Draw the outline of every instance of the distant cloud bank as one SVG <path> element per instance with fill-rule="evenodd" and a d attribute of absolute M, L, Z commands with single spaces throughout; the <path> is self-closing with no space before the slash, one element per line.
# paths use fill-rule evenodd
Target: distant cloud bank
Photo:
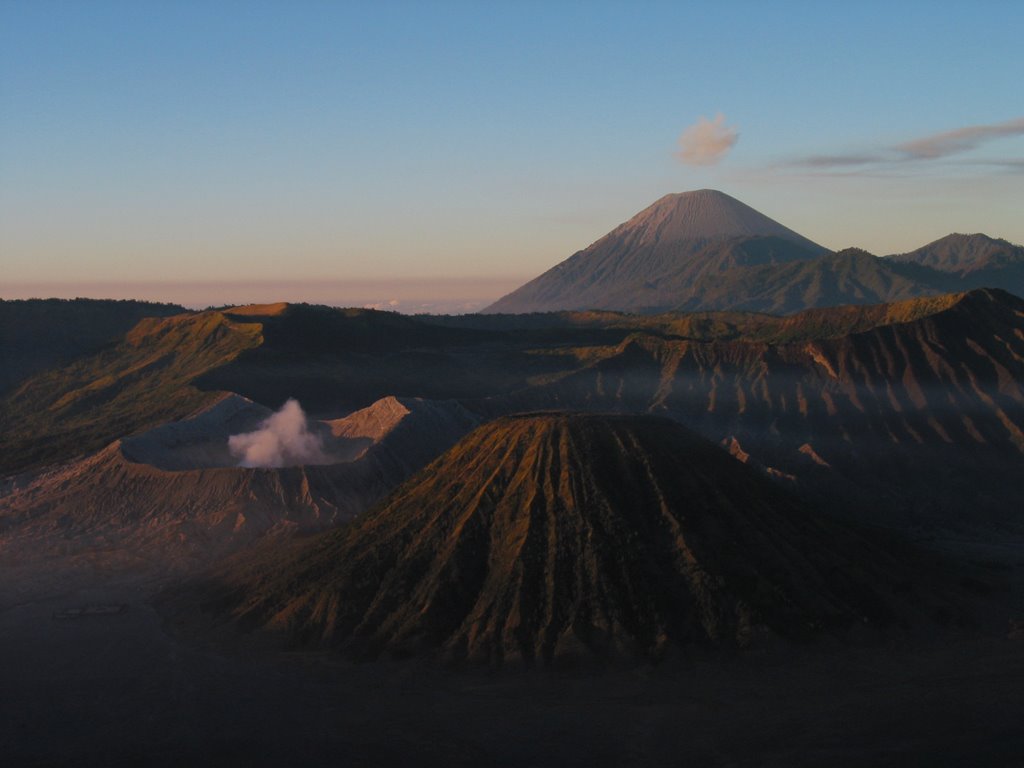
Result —
<path fill-rule="evenodd" d="M 867 151 L 845 153 L 809 155 L 795 158 L 780 165 L 780 167 L 800 168 L 824 171 L 850 171 L 888 169 L 908 163 L 917 163 L 943 159 L 969 152 L 987 143 L 997 139 L 1024 135 L 1024 117 L 993 124 L 969 126 L 933 134 L 894 145 Z M 1020 172 L 1024 164 L 1022 158 L 1009 158 L 1004 160 L 985 159 L 976 161 L 978 165 L 996 167 L 1013 172 Z"/>
<path fill-rule="evenodd" d="M 738 142 L 739 134 L 735 129 L 725 125 L 725 116 L 719 112 L 712 121 L 701 115 L 696 123 L 689 127 L 679 136 L 676 157 L 685 164 L 693 166 L 704 166 L 717 164 L 733 147 Z"/>
<path fill-rule="evenodd" d="M 433 278 L 281 280 L 249 281 L 140 281 L 102 282 L 74 281 L 30 282 L 0 281 L 0 299 L 61 298 L 133 299 L 176 303 L 192 309 L 238 305 L 284 302 L 306 302 L 338 307 L 362 307 L 406 313 L 461 314 L 477 311 L 531 279 L 532 275 L 526 272 L 507 276 L 474 278 L 439 275 Z"/>
<path fill-rule="evenodd" d="M 972 126 L 936 134 L 899 145 L 895 148 L 910 159 L 934 159 L 971 150 L 992 139 L 1020 135 L 1024 135 L 1024 117 L 997 124 Z"/>

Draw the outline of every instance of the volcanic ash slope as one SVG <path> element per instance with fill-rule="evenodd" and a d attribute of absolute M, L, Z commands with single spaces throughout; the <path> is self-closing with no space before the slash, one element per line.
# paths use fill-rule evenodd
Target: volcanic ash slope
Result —
<path fill-rule="evenodd" d="M 583 657 L 657 658 L 673 645 L 695 643 L 741 647 L 767 635 L 799 638 L 852 625 L 900 623 L 927 607 L 904 566 L 852 533 L 803 509 L 792 497 L 715 446 L 668 420 L 642 416 L 538 414 L 501 418 L 477 429 L 350 527 L 320 535 L 286 558 L 270 550 L 247 560 L 238 559 L 205 584 L 204 604 L 231 615 L 242 627 L 282 631 L 295 645 L 336 647 L 360 657 L 427 655 L 495 664 L 511 662 L 540 663 Z"/>
<path fill-rule="evenodd" d="M 238 395 L 228 395 L 190 418 L 112 443 L 94 455 L 16 479 L 0 491 L 0 553 L 71 553 L 118 548 L 167 563 L 208 560 L 270 534 L 323 530 L 362 512 L 466 434 L 479 422 L 456 402 L 388 397 L 345 418 L 327 422 L 309 421 L 309 428 L 321 439 L 325 455 L 317 464 L 266 468 L 240 466 L 228 447 L 229 436 L 259 428 L 271 411 Z"/>
<path fill-rule="evenodd" d="M 583 250 L 492 304 L 485 312 L 519 313 L 595 308 L 634 311 L 681 306 L 701 279 L 736 267 L 808 261 L 827 252 L 822 247 L 724 193 L 708 189 L 666 195 Z"/>

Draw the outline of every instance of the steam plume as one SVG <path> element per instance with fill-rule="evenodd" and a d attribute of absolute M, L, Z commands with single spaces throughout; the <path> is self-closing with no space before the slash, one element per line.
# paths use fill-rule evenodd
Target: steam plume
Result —
<path fill-rule="evenodd" d="M 711 121 L 701 115 L 696 123 L 685 130 L 678 139 L 679 149 L 675 156 L 682 162 L 689 165 L 713 165 L 720 161 L 738 141 L 738 134 L 733 128 L 724 125 L 725 117 L 720 113 Z"/>
<path fill-rule="evenodd" d="M 296 399 L 289 399 L 279 410 L 262 422 L 258 430 L 229 437 L 228 443 L 231 454 L 239 459 L 239 466 L 245 467 L 274 468 L 307 464 L 324 464 L 330 462 L 330 457 L 325 453 L 321 437 L 309 431 L 308 419 Z"/>

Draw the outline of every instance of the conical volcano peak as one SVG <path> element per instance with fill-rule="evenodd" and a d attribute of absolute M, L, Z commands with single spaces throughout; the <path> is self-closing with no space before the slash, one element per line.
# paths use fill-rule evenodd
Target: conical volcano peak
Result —
<path fill-rule="evenodd" d="M 745 646 L 764 636 L 804 638 L 816 629 L 890 622 L 889 584 L 906 580 L 900 566 L 874 547 L 803 508 L 798 501 L 717 447 L 673 422 L 651 416 L 535 413 L 498 419 L 477 429 L 352 526 L 311 541 L 295 557 L 268 570 L 256 562 L 250 571 L 224 572 L 222 586 L 232 595 L 222 605 L 244 624 L 283 630 L 297 643 L 335 647 L 365 657 L 423 654 L 495 664 L 589 657 L 658 658 L 672 646 L 692 643 Z"/>
<path fill-rule="evenodd" d="M 774 236 L 813 246 L 811 241 L 738 200 L 720 191 L 709 189 L 667 194 L 608 235 L 619 236 L 631 230 L 640 235 L 637 244 L 745 237 Z"/>
<path fill-rule="evenodd" d="M 666 195 L 587 247 L 486 308 L 484 312 L 528 312 L 583 309 L 608 309 L 624 311 L 642 311 L 679 307 L 706 277 L 714 278 L 733 268 L 811 260 L 826 253 L 825 249 L 727 194 L 708 189 Z"/>

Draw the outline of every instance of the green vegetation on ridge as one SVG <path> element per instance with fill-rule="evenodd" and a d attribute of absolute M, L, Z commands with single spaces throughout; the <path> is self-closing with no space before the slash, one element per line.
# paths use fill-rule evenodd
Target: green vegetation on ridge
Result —
<path fill-rule="evenodd" d="M 261 326 L 257 323 L 236 323 L 217 311 L 162 319 L 152 318 L 142 320 L 114 347 L 61 368 L 50 370 L 25 382 L 0 403 L 0 468 L 7 472 L 48 463 L 95 451 L 116 439 L 182 416 L 214 401 L 218 395 L 195 388 L 192 383 L 199 375 L 234 358 L 243 350 L 261 343 Z"/>
<path fill-rule="evenodd" d="M 140 320 L 146 317 L 163 317 L 188 312 L 178 305 L 125 300 L 65 299 L 29 299 L 25 300 L 0 300 L 0 395 L 12 389 L 29 376 L 53 367 L 66 364 L 80 357 L 95 353 L 114 343 Z"/>

